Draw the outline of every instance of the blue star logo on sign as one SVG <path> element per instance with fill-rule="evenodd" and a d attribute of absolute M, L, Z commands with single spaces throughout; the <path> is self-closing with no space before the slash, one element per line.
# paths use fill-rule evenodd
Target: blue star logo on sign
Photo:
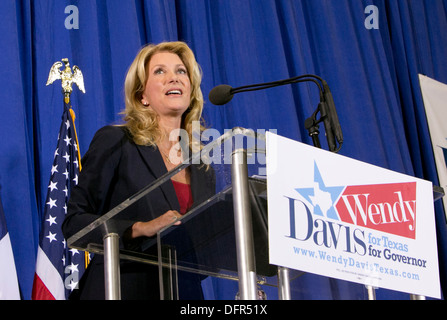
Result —
<path fill-rule="evenodd" d="M 344 186 L 340 186 L 330 187 L 326 186 L 324 182 L 316 162 L 314 162 L 314 188 L 299 188 L 295 189 L 305 200 L 313 206 L 314 210 L 313 214 L 336 220 L 340 220 L 334 205 L 342 192 L 345 188 Z"/>

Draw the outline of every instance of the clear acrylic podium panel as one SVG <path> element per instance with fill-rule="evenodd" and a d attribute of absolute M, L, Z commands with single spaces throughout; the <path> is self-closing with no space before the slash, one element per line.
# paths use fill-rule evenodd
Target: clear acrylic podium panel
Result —
<path fill-rule="evenodd" d="M 238 129 L 227 133 L 207 145 L 203 150 L 211 159 L 211 165 L 216 175 L 216 194 L 186 213 L 181 219 L 181 225 L 167 227 L 155 237 L 139 243 L 139 248 L 125 248 L 120 240 L 119 258 L 145 264 L 158 266 L 162 295 L 161 299 L 176 299 L 178 293 L 176 285 L 178 275 L 183 272 L 198 274 L 204 285 L 214 284 L 234 288 L 239 280 L 237 262 L 233 202 L 233 192 L 231 172 L 231 155 L 235 148 L 239 148 L 242 140 L 244 148 L 248 150 L 248 179 L 254 250 L 256 265 L 256 280 L 260 289 L 267 293 L 267 299 L 278 299 L 278 267 L 268 263 L 268 214 L 276 214 L 272 212 L 267 213 L 267 204 L 265 168 L 265 141 L 262 135 L 253 134 L 244 129 Z M 110 234 L 120 235 L 135 222 L 126 218 L 126 209 L 149 193 L 153 192 L 174 175 L 197 161 L 197 154 L 193 154 L 190 159 L 104 215 L 67 240 L 68 246 L 95 254 L 105 255 L 107 251 L 105 237 Z M 289 280 L 291 299 L 369 299 L 368 290 L 365 286 L 315 275 L 302 273 L 298 270 L 288 270 L 290 274 Z M 222 298 L 231 300 L 237 296 L 238 292 L 235 288 Z M 435 189 L 435 200 L 443 192 Z M 237 139 L 242 135 L 244 139 Z"/>
<path fill-rule="evenodd" d="M 182 217 L 182 225 L 168 228 L 159 233 L 157 239 L 145 243 L 146 248 L 157 246 L 159 264 L 166 266 L 160 274 L 161 279 L 160 283 L 164 283 L 164 298 L 169 299 L 178 297 L 176 282 L 179 272 L 192 272 L 202 275 L 203 279 L 207 276 L 236 281 L 238 280 L 238 272 L 232 191 L 231 185 Z M 257 277 L 257 283 L 276 286 L 276 281 L 272 278 L 276 276 L 278 267 L 268 263 L 268 247 L 266 181 L 254 178 L 249 178 L 250 200 L 252 214 L 253 238 Z"/>

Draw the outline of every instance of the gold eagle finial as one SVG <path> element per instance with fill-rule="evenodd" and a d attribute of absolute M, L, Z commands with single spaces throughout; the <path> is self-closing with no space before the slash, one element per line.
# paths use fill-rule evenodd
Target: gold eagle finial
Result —
<path fill-rule="evenodd" d="M 67 58 L 65 58 L 60 61 L 54 63 L 50 70 L 48 79 L 46 84 L 47 86 L 51 84 L 56 80 L 61 80 L 63 89 L 65 102 L 68 104 L 70 100 L 70 96 L 72 91 L 72 83 L 75 83 L 77 85 L 81 92 L 85 93 L 84 81 L 82 72 L 77 65 L 73 66 L 73 71 L 71 70 L 69 62 Z M 62 71 L 61 69 L 65 64 L 65 67 Z"/>

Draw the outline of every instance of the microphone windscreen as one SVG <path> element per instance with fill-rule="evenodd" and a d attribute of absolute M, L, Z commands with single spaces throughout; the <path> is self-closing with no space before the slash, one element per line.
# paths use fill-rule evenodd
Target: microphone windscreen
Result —
<path fill-rule="evenodd" d="M 209 101 L 215 105 L 223 105 L 229 102 L 233 98 L 233 94 L 231 93 L 232 87 L 228 85 L 218 85 L 211 90 L 209 94 Z"/>

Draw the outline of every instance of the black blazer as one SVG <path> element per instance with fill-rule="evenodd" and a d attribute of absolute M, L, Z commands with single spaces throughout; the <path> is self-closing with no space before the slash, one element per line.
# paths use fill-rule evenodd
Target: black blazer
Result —
<path fill-rule="evenodd" d="M 95 135 L 82 161 L 82 169 L 77 187 L 73 188 L 68 206 L 68 211 L 62 227 L 66 240 L 80 230 L 167 172 L 162 156 L 156 147 L 136 145 L 125 127 L 115 126 L 107 126 L 100 129 Z M 121 293 L 122 299 L 159 299 L 158 282 L 158 269 L 147 265 L 125 262 L 121 262 Z M 168 181 L 159 188 L 150 193 L 127 208 L 121 214 L 123 219 L 135 221 L 149 221 L 159 216 L 169 210 L 179 210 L 180 208 L 172 181 Z M 76 296 L 82 299 L 104 299 L 104 275 L 103 256 L 95 255 L 81 280 L 80 289 L 74 291 Z M 205 166 L 192 164 L 190 167 L 191 186 L 194 204 L 196 205 L 207 199 L 215 193 L 215 181 L 214 172 L 211 168 L 206 170 Z M 193 299 L 201 297 L 188 296 Z"/>

